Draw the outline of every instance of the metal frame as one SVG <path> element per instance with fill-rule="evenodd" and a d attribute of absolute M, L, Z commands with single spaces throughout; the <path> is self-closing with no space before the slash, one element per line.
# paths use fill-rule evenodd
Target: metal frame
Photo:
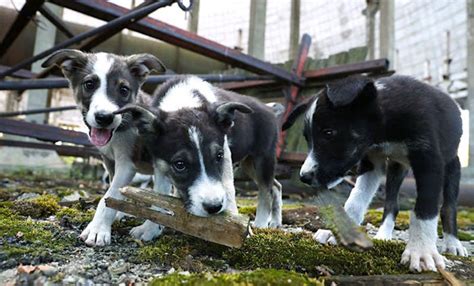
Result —
<path fill-rule="evenodd" d="M 0 66 L 0 86 L 0 90 L 14 90 L 63 88 L 69 86 L 64 78 L 48 76 L 52 70 L 48 69 L 36 74 L 22 68 L 62 48 L 77 44 L 89 38 L 89 40 L 79 45 L 79 49 L 90 50 L 125 28 L 200 54 L 260 75 L 197 75 L 206 80 L 221 83 L 220 86 L 227 89 L 238 90 L 250 88 L 281 87 L 287 90 L 285 100 L 285 119 L 298 101 L 298 95 L 301 88 L 321 85 L 331 80 L 356 73 L 382 74 L 387 72 L 388 62 L 384 59 L 307 71 L 304 68 L 312 38 L 307 35 L 302 36 L 299 52 L 290 71 L 258 59 L 195 34 L 146 16 L 157 9 L 180 1 L 174 0 L 146 1 L 138 7 L 130 10 L 103 0 L 90 1 L 86 0 L 49 0 L 51 3 L 109 22 L 101 26 L 74 36 L 59 18 L 54 19 L 43 5 L 44 0 L 35 0 L 26 2 L 0 44 L 0 57 L 5 53 L 32 17 L 39 11 L 70 38 L 48 50 L 23 61 L 12 67 Z M 36 138 L 40 140 L 51 142 L 63 141 L 84 147 L 5 140 L 0 139 L 0 145 L 55 150 L 62 154 L 68 154 L 74 156 L 97 156 L 98 152 L 90 143 L 86 134 L 46 125 L 0 118 L 0 132 Z M 305 154 L 284 152 L 285 132 L 281 133 L 277 152 L 280 162 L 290 165 L 302 162 Z M 0 117 L 14 116 L 31 113 L 64 111 L 74 109 L 74 105 L 65 107 L 56 107 L 9 113 L 0 113 Z M 158 84 L 165 81 L 174 75 L 150 76 L 146 83 Z M 1 80 L 6 75 L 28 80 Z"/>

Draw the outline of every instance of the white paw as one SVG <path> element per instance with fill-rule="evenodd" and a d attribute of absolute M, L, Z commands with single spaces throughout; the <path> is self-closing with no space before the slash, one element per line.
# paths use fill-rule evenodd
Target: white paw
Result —
<path fill-rule="evenodd" d="M 330 230 L 322 229 L 318 229 L 316 233 L 313 235 L 313 239 L 314 239 L 318 242 L 324 244 L 337 245 L 337 241 L 335 237 L 331 231 Z"/>
<path fill-rule="evenodd" d="M 162 234 L 164 227 L 160 225 L 147 220 L 142 225 L 135 227 L 131 229 L 130 234 L 137 239 L 144 241 L 150 241 Z"/>
<path fill-rule="evenodd" d="M 401 262 L 403 264 L 409 264 L 409 270 L 418 272 L 425 271 L 432 271 L 436 272 L 438 267 L 444 269 L 445 267 L 445 258 L 441 255 L 439 253 L 435 245 L 432 246 L 428 245 L 421 245 L 418 243 L 412 244 L 411 246 L 409 242 L 402 255 Z"/>
<path fill-rule="evenodd" d="M 278 228 L 282 226 L 282 222 L 281 221 L 272 219 L 269 224 L 269 227 L 272 228 Z"/>
<path fill-rule="evenodd" d="M 392 238 L 392 232 L 388 232 L 381 229 L 379 229 L 377 233 L 374 237 L 374 239 L 383 240 L 391 240 Z"/>
<path fill-rule="evenodd" d="M 443 245 L 441 251 L 443 253 L 447 253 L 460 256 L 464 256 L 464 257 L 468 256 L 468 254 L 467 250 L 462 244 L 459 240 L 459 239 L 452 235 L 446 234 L 444 234 Z"/>
<path fill-rule="evenodd" d="M 80 237 L 87 245 L 92 246 L 103 246 L 111 244 L 111 226 L 101 223 L 96 223 L 93 221 L 88 224 L 88 225 L 83 231 L 80 236 Z"/>
<path fill-rule="evenodd" d="M 267 219 L 263 220 L 257 220 L 257 219 L 253 222 L 253 226 L 257 228 L 268 228 L 269 226 L 268 220 Z"/>

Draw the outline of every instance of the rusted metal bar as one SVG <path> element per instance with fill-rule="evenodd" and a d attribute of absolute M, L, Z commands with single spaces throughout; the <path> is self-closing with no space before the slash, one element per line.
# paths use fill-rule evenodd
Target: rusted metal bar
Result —
<path fill-rule="evenodd" d="M 260 74 L 269 74 L 274 76 L 279 79 L 298 85 L 303 85 L 303 79 L 289 72 L 282 68 L 263 61 L 242 53 L 236 50 L 199 36 L 193 33 L 186 31 L 152 18 L 148 17 L 128 26 L 129 29 L 169 43 L 177 46 L 241 68 Z M 56 4 L 85 14 L 105 21 L 109 21 L 121 16 L 129 10 L 104 0 L 89 1 L 85 0 L 70 1 L 66 0 L 51 0 L 51 2 Z"/>
<path fill-rule="evenodd" d="M 37 89 L 67 88 L 68 84 L 67 80 L 63 78 L 50 78 L 46 79 L 24 80 L 0 81 L 0 90 L 14 90 Z M 272 79 L 275 77 L 269 76 L 258 76 L 236 75 L 212 74 L 199 74 L 195 75 L 207 81 L 212 82 L 244 81 L 249 80 L 263 79 L 265 80 Z M 157 75 L 151 76 L 146 80 L 146 83 L 153 84 L 158 84 L 162 83 L 171 78 L 175 77 L 177 75 Z"/>
<path fill-rule="evenodd" d="M 101 33 L 105 33 L 111 31 L 116 27 L 121 25 L 125 23 L 129 23 L 134 19 L 143 17 L 149 14 L 157 9 L 170 5 L 176 1 L 174 0 L 162 0 L 160 1 L 122 15 L 101 26 L 91 30 L 84 32 L 57 45 L 49 49 L 19 63 L 8 70 L 0 73 L 0 78 L 7 76 L 43 58 L 60 49 L 65 48 L 82 41 L 93 36 Z M 71 2 L 76 2 L 74 1 L 68 1 Z"/>
<path fill-rule="evenodd" d="M 63 129 L 61 128 L 43 124 L 39 124 L 16 120 L 0 118 L 0 132 L 8 134 L 23 136 L 34 138 L 45 141 L 54 142 L 66 142 L 86 146 L 93 146 L 90 142 L 88 137 L 85 133 L 69 130 Z"/>
<path fill-rule="evenodd" d="M 332 79 L 346 76 L 357 73 L 365 73 L 369 72 L 374 73 L 387 71 L 389 63 L 387 59 L 378 59 L 376 60 L 366 61 L 358 63 L 323 68 L 316 70 L 307 71 L 303 74 L 307 81 L 313 81 L 328 80 Z"/>
<path fill-rule="evenodd" d="M 311 38 L 308 34 L 304 34 L 302 37 L 298 52 L 295 59 L 292 67 L 292 71 L 296 76 L 301 77 L 303 74 L 304 68 L 308 55 L 309 50 L 311 43 Z M 297 101 L 297 98 L 299 94 L 300 87 L 295 85 L 290 85 L 288 95 L 285 99 L 285 111 L 281 120 L 281 123 L 285 122 Z M 286 131 L 281 131 L 279 135 L 276 152 L 277 158 L 279 158 L 284 148 L 285 144 Z"/>
<path fill-rule="evenodd" d="M 77 106 L 64 106 L 62 107 L 51 107 L 47 108 L 33 109 L 21 111 L 9 112 L 0 112 L 0 117 L 11 117 L 23 115 L 37 114 L 44 113 L 59 112 L 64 111 L 73 110 L 77 109 Z"/>
<path fill-rule="evenodd" d="M 298 165 L 298 166 L 302 164 L 306 158 L 307 154 L 306 153 L 298 152 L 282 152 L 279 158 L 279 162 L 291 165 Z"/>
<path fill-rule="evenodd" d="M 35 15 L 38 10 L 43 4 L 46 0 L 32 0 L 30 1 L 26 1 L 15 20 L 2 40 L 0 44 L 0 57 L 2 57 L 10 47 L 29 22 Z"/>
<path fill-rule="evenodd" d="M 306 85 L 316 82 L 337 79 L 351 74 L 362 73 L 369 73 L 373 74 L 384 73 L 388 71 L 388 61 L 385 59 L 378 59 L 358 63 L 341 65 L 314 70 L 305 71 L 303 74 L 306 80 Z M 231 82 L 223 84 L 220 86 L 225 89 L 235 90 L 251 88 L 258 88 L 282 85 L 282 83 L 266 80 L 268 81 Z"/>
<path fill-rule="evenodd" d="M 43 5 L 44 6 L 39 7 L 38 11 L 47 19 L 60 31 L 65 34 L 68 38 L 70 38 L 74 37 L 74 34 L 73 34 L 62 20 L 62 19 L 53 13 L 50 9 Z"/>
<path fill-rule="evenodd" d="M 21 69 L 10 75 L 13 77 L 22 78 L 28 79 L 29 78 L 35 77 L 33 76 L 37 74 L 25 69 Z M 10 67 L 4 65 L 0 65 L 0 73 L 10 69 Z"/>
<path fill-rule="evenodd" d="M 48 143 L 44 143 L 21 141 L 4 139 L 0 139 L 0 146 L 7 146 L 12 147 L 27 148 L 48 150 L 52 150 L 56 151 L 59 155 L 63 156 L 84 157 L 93 157 L 100 158 L 100 153 L 96 148 L 90 147 L 84 147 L 65 145 L 57 145 Z"/>

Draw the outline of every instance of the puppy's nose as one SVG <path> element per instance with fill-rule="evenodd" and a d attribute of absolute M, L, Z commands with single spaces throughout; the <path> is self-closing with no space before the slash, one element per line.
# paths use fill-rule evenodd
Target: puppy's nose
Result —
<path fill-rule="evenodd" d="M 314 173 L 312 172 L 305 172 L 307 173 L 300 174 L 300 180 L 304 183 L 310 185 L 312 184 L 312 181 Z"/>
<path fill-rule="evenodd" d="M 101 112 L 97 112 L 96 114 L 95 112 L 95 121 L 96 121 L 98 125 L 105 127 L 106 127 L 112 123 L 114 119 L 114 114 L 110 113 Z"/>
<path fill-rule="evenodd" d="M 220 203 L 203 203 L 203 208 L 210 214 L 215 214 L 221 211 L 223 205 L 222 202 L 218 202 Z"/>

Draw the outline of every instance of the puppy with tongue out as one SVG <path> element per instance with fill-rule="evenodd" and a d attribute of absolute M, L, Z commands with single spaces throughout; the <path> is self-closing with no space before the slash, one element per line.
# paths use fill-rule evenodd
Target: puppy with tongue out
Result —
<path fill-rule="evenodd" d="M 52 55 L 43 63 L 42 67 L 59 66 L 68 80 L 76 102 L 81 111 L 85 123 L 89 129 L 90 142 L 97 147 L 101 153 L 105 166 L 112 178 L 110 186 L 106 193 L 99 203 L 94 218 L 79 236 L 89 245 L 100 246 L 111 244 L 111 226 L 116 215 L 116 211 L 105 206 L 105 198 L 110 196 L 121 200 L 120 188 L 130 183 L 136 172 L 152 174 L 153 170 L 149 157 L 141 147 L 141 141 L 129 115 L 115 114 L 115 111 L 128 104 L 137 103 L 147 106 L 152 99 L 139 89 L 151 71 L 164 71 L 165 67 L 157 58 L 149 54 L 140 54 L 128 56 L 122 56 L 106 53 L 85 53 L 78 50 L 67 49 L 58 51 Z M 161 233 L 162 227 L 146 220 L 143 225 L 133 228 L 130 233 L 138 239 L 150 240 L 157 236 Z M 166 193 L 170 192 L 172 186 L 157 173 L 155 177 L 155 190 Z"/>

